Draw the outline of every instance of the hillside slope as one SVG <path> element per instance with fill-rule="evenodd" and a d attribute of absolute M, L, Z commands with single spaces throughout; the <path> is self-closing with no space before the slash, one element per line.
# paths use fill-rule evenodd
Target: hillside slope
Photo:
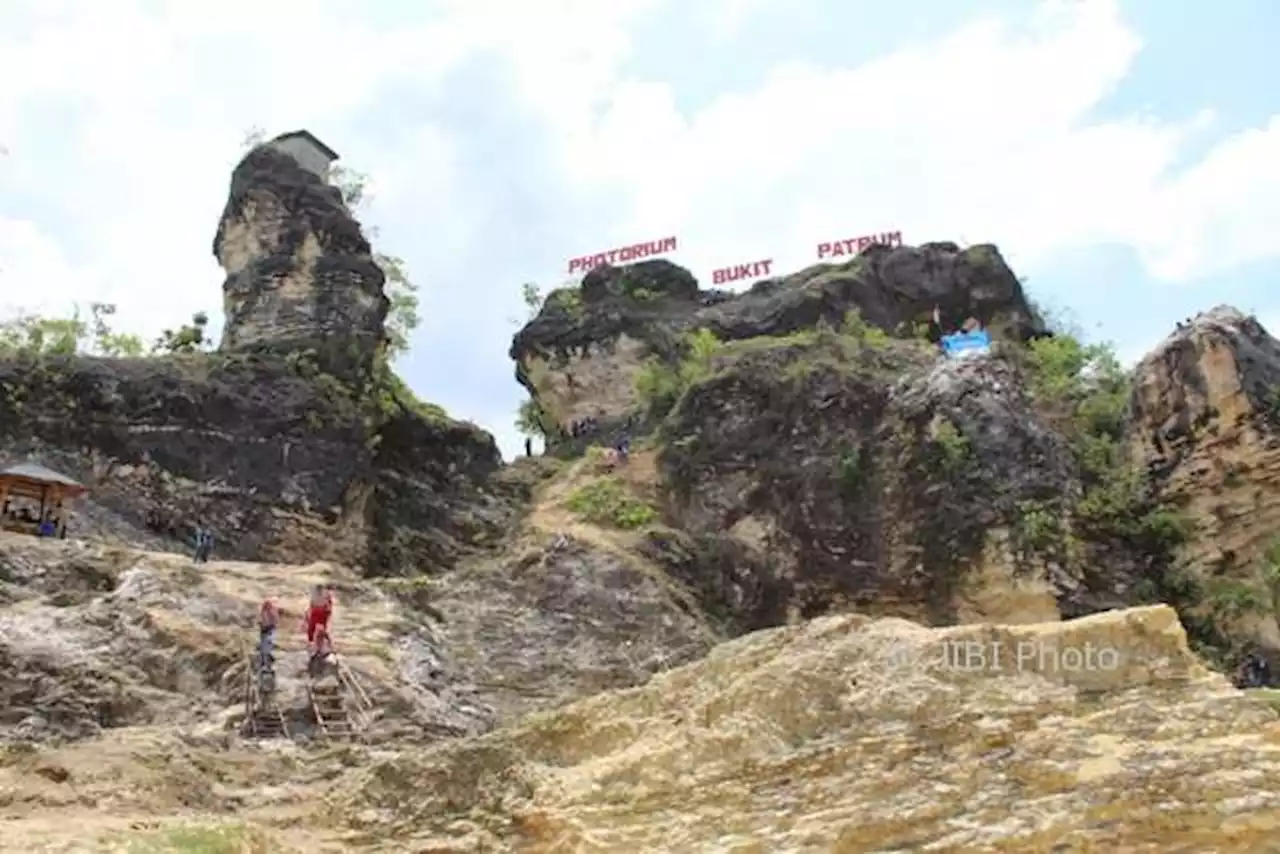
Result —
<path fill-rule="evenodd" d="M 721 643 L 706 658 L 654 675 L 637 688 L 613 690 L 528 715 L 491 731 L 483 693 L 458 678 L 452 658 L 483 658 L 492 648 L 449 645 L 520 641 L 520 627 L 501 639 L 463 631 L 444 644 L 392 595 L 332 568 L 213 563 L 196 571 L 168 556 L 4 540 L 3 646 L 8 673 L 5 746 L 0 753 L 0 851 L 686 852 L 691 851 L 1250 851 L 1270 836 L 1280 810 L 1280 718 L 1264 699 L 1237 691 L 1193 657 L 1173 611 L 1166 607 L 1116 611 L 1066 623 L 929 629 L 900 620 L 834 615 Z M 251 605 L 266 590 L 304 585 L 320 577 L 343 585 L 336 624 L 353 668 L 379 697 L 380 719 L 364 742 L 244 740 L 235 734 L 237 649 Z M 987 651 L 985 668 L 952 652 L 969 648 Z M 280 673 L 289 682 L 295 652 L 285 652 Z M 38 706 L 46 739 L 34 738 Z"/>

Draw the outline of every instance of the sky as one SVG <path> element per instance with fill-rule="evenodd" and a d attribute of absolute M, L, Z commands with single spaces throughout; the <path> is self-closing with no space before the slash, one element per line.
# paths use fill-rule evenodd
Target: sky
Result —
<path fill-rule="evenodd" d="M 0 310 L 63 313 L 95 301 L 117 304 L 116 328 L 151 337 L 205 309 L 220 329 L 222 272 L 210 248 L 246 132 L 308 129 L 338 151 L 343 165 L 373 176 L 365 224 L 378 227 L 378 249 L 402 257 L 420 290 L 422 322 L 398 368 L 419 395 L 493 432 L 508 457 L 521 447 L 513 416 L 523 396 L 506 353 L 525 317 L 521 283 L 563 284 L 569 258 L 675 234 L 680 262 L 709 287 L 714 268 L 769 258 L 780 273 L 812 264 L 818 242 L 895 230 L 909 242 L 996 243 L 1035 299 L 1134 361 L 1195 312 L 1228 302 L 1280 328 L 1280 56 L 1280 4 L 1265 0 L 1197 4 L 1131 0 L 916 0 L 904 7 L 865 0 L 364 0 L 222 0 L 217 5 L 163 0 L 0 0 Z"/>

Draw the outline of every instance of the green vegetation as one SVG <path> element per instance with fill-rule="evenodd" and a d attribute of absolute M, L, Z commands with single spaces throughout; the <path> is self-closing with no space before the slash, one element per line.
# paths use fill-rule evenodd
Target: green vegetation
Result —
<path fill-rule="evenodd" d="M 935 424 L 931 439 L 932 446 L 937 449 L 942 466 L 947 473 L 954 474 L 962 470 L 971 459 L 972 450 L 969 441 L 950 420 L 942 419 Z"/>
<path fill-rule="evenodd" d="M 860 493 L 864 484 L 865 476 L 862 450 L 858 448 L 848 448 L 841 452 L 838 465 L 838 482 L 841 495 L 847 501 L 853 501 Z"/>
<path fill-rule="evenodd" d="M 861 318 L 860 314 L 856 309 L 846 312 L 839 333 L 851 338 L 859 344 L 877 350 L 881 350 L 888 346 L 892 337 L 881 328 L 871 325 Z"/>
<path fill-rule="evenodd" d="M 212 347 L 204 332 L 209 318 L 201 311 L 192 316 L 192 322 L 175 330 L 165 329 L 148 350 L 139 336 L 128 333 L 116 333 L 108 324 L 107 319 L 115 314 L 117 308 L 113 304 L 91 303 L 89 309 L 89 321 L 84 320 L 79 307 L 74 307 L 69 317 L 42 317 L 24 313 L 0 323 L 0 352 L 38 356 L 83 354 L 114 358 L 134 358 L 152 355 L 203 352 Z"/>
<path fill-rule="evenodd" d="M 583 310 L 583 304 L 580 288 L 571 286 L 558 289 L 550 293 L 547 298 L 547 303 L 573 316 L 580 316 Z"/>
<path fill-rule="evenodd" d="M 138 335 L 114 332 L 107 320 L 116 313 L 116 306 L 104 303 L 90 303 L 87 321 L 78 306 L 73 308 L 69 317 L 44 317 L 23 313 L 11 319 L 0 321 L 0 353 L 23 354 L 35 356 L 80 354 L 116 358 L 133 358 L 151 355 L 197 352 L 209 348 L 205 335 L 206 315 L 199 312 L 193 316 L 192 323 L 173 330 L 165 330 L 149 350 Z"/>
<path fill-rule="evenodd" d="M 669 412 L 687 388 L 711 374 L 713 360 L 722 347 L 720 340 L 709 329 L 700 329 L 684 336 L 677 346 L 682 355 L 679 362 L 673 365 L 657 357 L 649 358 L 636 374 L 634 382 L 638 396 L 653 412 L 660 413 Z"/>
<path fill-rule="evenodd" d="M 569 497 L 565 506 L 591 523 L 627 530 L 638 528 L 653 522 L 657 517 L 655 509 L 646 502 L 634 496 L 619 479 L 606 476 L 594 480 L 577 489 Z"/>
<path fill-rule="evenodd" d="M 1130 394 L 1129 379 L 1109 345 L 1084 345 L 1068 334 L 1032 342 L 1030 349 L 1030 387 L 1039 404 L 1069 439 L 1081 472 L 1085 492 L 1073 511 L 1081 533 L 1100 539 L 1115 537 L 1141 544 L 1155 552 L 1167 554 L 1190 538 L 1192 526 L 1182 514 L 1154 502 L 1148 492 L 1145 476 L 1128 457 L 1122 444 Z"/>
<path fill-rule="evenodd" d="M 521 286 L 522 299 L 528 311 L 528 316 L 530 320 L 537 316 L 542 307 L 543 299 L 539 286 L 535 283 L 527 282 Z"/>
<path fill-rule="evenodd" d="M 816 329 L 806 329 L 779 336 L 761 336 L 727 342 L 720 341 L 711 330 L 703 328 L 684 335 L 674 347 L 679 359 L 673 362 L 657 357 L 648 358 L 634 378 L 637 396 L 654 413 L 663 414 L 671 410 L 687 388 L 712 376 L 716 357 L 729 355 L 740 356 L 751 352 L 792 347 L 812 347 L 826 343 L 836 345 L 848 359 L 863 351 L 882 351 L 894 339 L 881 329 L 865 322 L 856 310 L 850 310 L 837 330 L 820 323 Z M 815 363 L 811 361 L 790 366 L 787 372 L 799 376 L 808 373 Z"/>
<path fill-rule="evenodd" d="M 1064 535 L 1062 514 L 1045 502 L 1035 501 L 1023 501 L 1018 504 L 1019 515 L 1016 530 L 1020 544 L 1026 549 L 1032 552 L 1046 552 L 1051 550 L 1055 544 L 1060 543 Z"/>
<path fill-rule="evenodd" d="M 522 435 L 530 437 L 549 437 L 555 435 L 556 429 L 555 421 L 542 410 L 537 401 L 530 397 L 521 403 L 518 408 L 515 423 L 516 428 Z"/>
<path fill-rule="evenodd" d="M 1232 578 L 1211 578 L 1204 584 L 1204 598 L 1212 616 L 1221 620 L 1235 620 L 1251 614 L 1264 613 L 1268 606 L 1263 596 L 1255 585 L 1244 580 Z"/>
<path fill-rule="evenodd" d="M 221 825 L 191 825 L 169 828 L 130 842 L 126 850 L 130 854 L 266 854 L 279 849 L 269 843 L 261 833 L 242 824 L 225 824 Z"/>

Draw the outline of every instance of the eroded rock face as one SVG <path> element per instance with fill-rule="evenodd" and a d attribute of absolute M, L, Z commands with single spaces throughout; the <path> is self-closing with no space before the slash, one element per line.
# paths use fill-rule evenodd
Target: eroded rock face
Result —
<path fill-rule="evenodd" d="M 1199 527 L 1196 536 L 1184 547 L 1183 557 L 1198 575 L 1220 575 L 1258 585 L 1259 558 L 1280 529 L 1280 410 L 1276 404 L 1280 380 L 1280 344 L 1253 318 L 1231 307 L 1222 306 L 1197 316 L 1181 326 L 1136 367 L 1132 402 L 1134 447 L 1147 464 L 1156 486 L 1167 499 L 1184 508 Z M 1272 616 L 1252 615 L 1248 629 L 1274 651 L 1280 650 L 1280 636 Z"/>
<path fill-rule="evenodd" d="M 236 557 L 332 559 L 358 563 L 363 559 L 362 532 L 349 526 L 353 484 L 369 477 L 371 458 L 360 414 L 346 397 L 325 395 L 277 358 L 227 355 L 197 355 L 126 360 L 79 357 L 16 358 L 0 361 L 0 440 L 7 455 L 22 457 L 33 454 L 91 486 L 90 502 L 109 508 L 119 518 L 180 548 L 201 522 L 215 533 L 217 554 Z M 73 521 L 70 536 L 84 536 Z"/>
<path fill-rule="evenodd" d="M 367 738 L 398 743 L 485 731 L 493 724 L 492 712 L 471 690 L 450 677 L 447 656 L 431 624 L 381 590 L 333 563 L 290 566 L 213 562 L 195 567 L 184 557 L 0 534 L 0 658 L 7 676 L 0 688 L 0 740 L 78 740 L 123 727 L 162 724 L 218 734 L 235 726 L 243 708 L 244 656 L 257 637 L 253 629 L 259 604 L 268 596 L 278 597 L 282 609 L 277 658 L 277 686 L 293 732 L 311 732 L 302 679 L 307 653 L 299 628 L 311 583 L 336 585 L 340 605 L 333 625 L 343 657 L 380 713 Z"/>
<path fill-rule="evenodd" d="M 1247 851 L 1265 849 L 1280 814 L 1280 762 L 1271 744 L 1280 731 L 1275 711 L 1209 672 L 1191 655 L 1173 610 L 1155 607 L 1114 612 L 1065 623 L 928 630 L 902 621 L 840 615 L 755 634 L 720 646 L 704 660 L 664 674 L 637 689 L 594 697 L 476 740 L 450 743 L 429 754 L 388 759 L 345 780 L 334 828 L 351 826 L 411 850 L 549 850 L 551 846 L 607 851 L 993 851 L 1070 849 Z M 940 653 L 956 648 L 983 650 L 986 666 L 949 663 Z"/>
<path fill-rule="evenodd" d="M 380 576 L 446 570 L 467 550 L 493 544 L 506 529 L 513 511 L 510 493 L 487 484 L 502 462 L 492 436 L 474 427 L 403 404 L 388 406 L 373 379 L 387 308 L 382 275 L 356 222 L 335 189 L 270 145 L 250 152 L 235 170 L 214 248 L 225 269 L 227 321 L 219 352 L 129 360 L 53 356 L 0 358 L 0 453 L 4 458 L 33 456 L 82 480 L 92 492 L 70 536 L 104 536 L 163 549 L 187 550 L 197 525 L 212 530 L 217 555 L 249 560 L 290 561 L 334 560 Z"/>
<path fill-rule="evenodd" d="M 1030 307 L 1019 283 L 994 246 L 978 246 L 963 250 L 947 242 L 915 247 L 871 246 L 853 261 L 842 265 L 818 265 L 785 277 L 761 281 L 742 294 L 698 290 L 696 280 L 686 271 L 666 261 L 648 261 L 622 268 L 600 267 L 585 276 L 581 290 L 556 292 L 547 301 L 539 315 L 514 337 L 510 355 L 517 363 L 517 378 L 527 387 L 553 422 L 561 425 L 593 415 L 606 431 L 622 424 L 638 407 L 634 379 L 643 361 L 650 356 L 672 358 L 682 333 L 707 327 L 724 341 L 813 329 L 821 320 L 837 327 L 848 311 L 856 309 L 866 321 L 885 329 L 910 331 L 909 326 L 928 322 L 935 306 L 939 307 L 945 329 L 954 329 L 968 316 L 976 316 L 1000 335 L 1021 341 L 1044 333 L 1044 324 Z"/>
<path fill-rule="evenodd" d="M 1039 420 L 1015 365 L 999 356 L 946 362 L 918 341 L 861 347 L 842 335 L 818 333 L 810 342 L 766 346 L 766 339 L 729 347 L 710 379 L 693 386 L 664 426 L 663 475 L 670 489 L 668 512 L 695 541 L 682 546 L 698 558 L 680 559 L 681 544 L 668 545 L 671 570 L 699 590 L 712 613 L 732 615 L 745 629 L 842 608 L 900 615 L 931 623 L 990 620 L 1020 623 L 1080 614 L 1121 603 L 1107 591 L 1094 589 L 1061 563 L 1030 556 L 1018 541 L 1017 526 L 1027 502 L 1052 502 L 1079 490 L 1074 462 L 1063 438 Z"/>
<path fill-rule="evenodd" d="M 502 725 L 516 722 L 530 712 L 543 710 L 607 690 L 641 684 L 651 675 L 702 657 L 718 639 L 704 623 L 699 608 L 683 589 L 654 572 L 644 572 L 635 559 L 568 536 L 562 544 L 544 543 L 507 557 L 462 568 L 441 578 L 432 588 L 431 605 L 444 615 L 442 635 L 458 674 L 482 687 L 480 696 L 494 708 Z"/>
<path fill-rule="evenodd" d="M 368 552 L 363 566 L 372 575 L 410 575 L 436 572 L 450 568 L 469 551 L 494 545 L 509 531 L 523 497 L 497 479 L 503 460 L 492 436 L 471 423 L 424 417 L 404 409 L 380 427 L 367 508 Z"/>
<path fill-rule="evenodd" d="M 383 323 L 389 304 L 382 290 L 384 276 L 360 227 L 343 202 L 340 193 L 288 155 L 267 145 L 250 151 L 233 172 L 229 197 L 218 227 L 212 250 L 227 273 L 223 288 L 226 319 L 221 347 L 225 351 L 265 351 L 281 354 L 313 353 L 322 371 L 349 380 L 366 376 L 384 337 Z"/>

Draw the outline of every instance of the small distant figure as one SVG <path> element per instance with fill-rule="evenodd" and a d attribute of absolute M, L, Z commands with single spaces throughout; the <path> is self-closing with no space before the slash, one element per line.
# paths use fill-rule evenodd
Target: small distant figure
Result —
<path fill-rule="evenodd" d="M 57 527 L 53 520 L 47 517 L 40 523 L 37 534 L 41 537 L 54 537 L 57 533 Z"/>
<path fill-rule="evenodd" d="M 619 461 L 624 464 L 629 460 L 630 439 L 628 435 L 624 433 L 616 442 L 614 446 Z"/>
<path fill-rule="evenodd" d="M 260 633 L 258 649 L 259 665 L 260 669 L 269 669 L 274 660 L 274 651 L 275 637 L 280 617 L 278 605 L 275 599 L 269 597 L 263 601 L 259 613 L 259 625 Z"/>
<path fill-rule="evenodd" d="M 1237 670 L 1236 683 L 1238 688 L 1258 688 L 1270 686 L 1271 682 L 1269 663 L 1264 657 L 1255 652 L 1250 652 L 1242 661 Z"/>
<path fill-rule="evenodd" d="M 524 443 L 525 451 L 525 457 L 532 457 L 532 442 L 531 438 L 526 438 Z"/>
<path fill-rule="evenodd" d="M 201 523 L 196 528 L 194 536 L 194 550 L 193 561 L 196 563 L 203 563 L 208 561 L 211 552 L 214 544 L 214 539 L 212 533 Z"/>

